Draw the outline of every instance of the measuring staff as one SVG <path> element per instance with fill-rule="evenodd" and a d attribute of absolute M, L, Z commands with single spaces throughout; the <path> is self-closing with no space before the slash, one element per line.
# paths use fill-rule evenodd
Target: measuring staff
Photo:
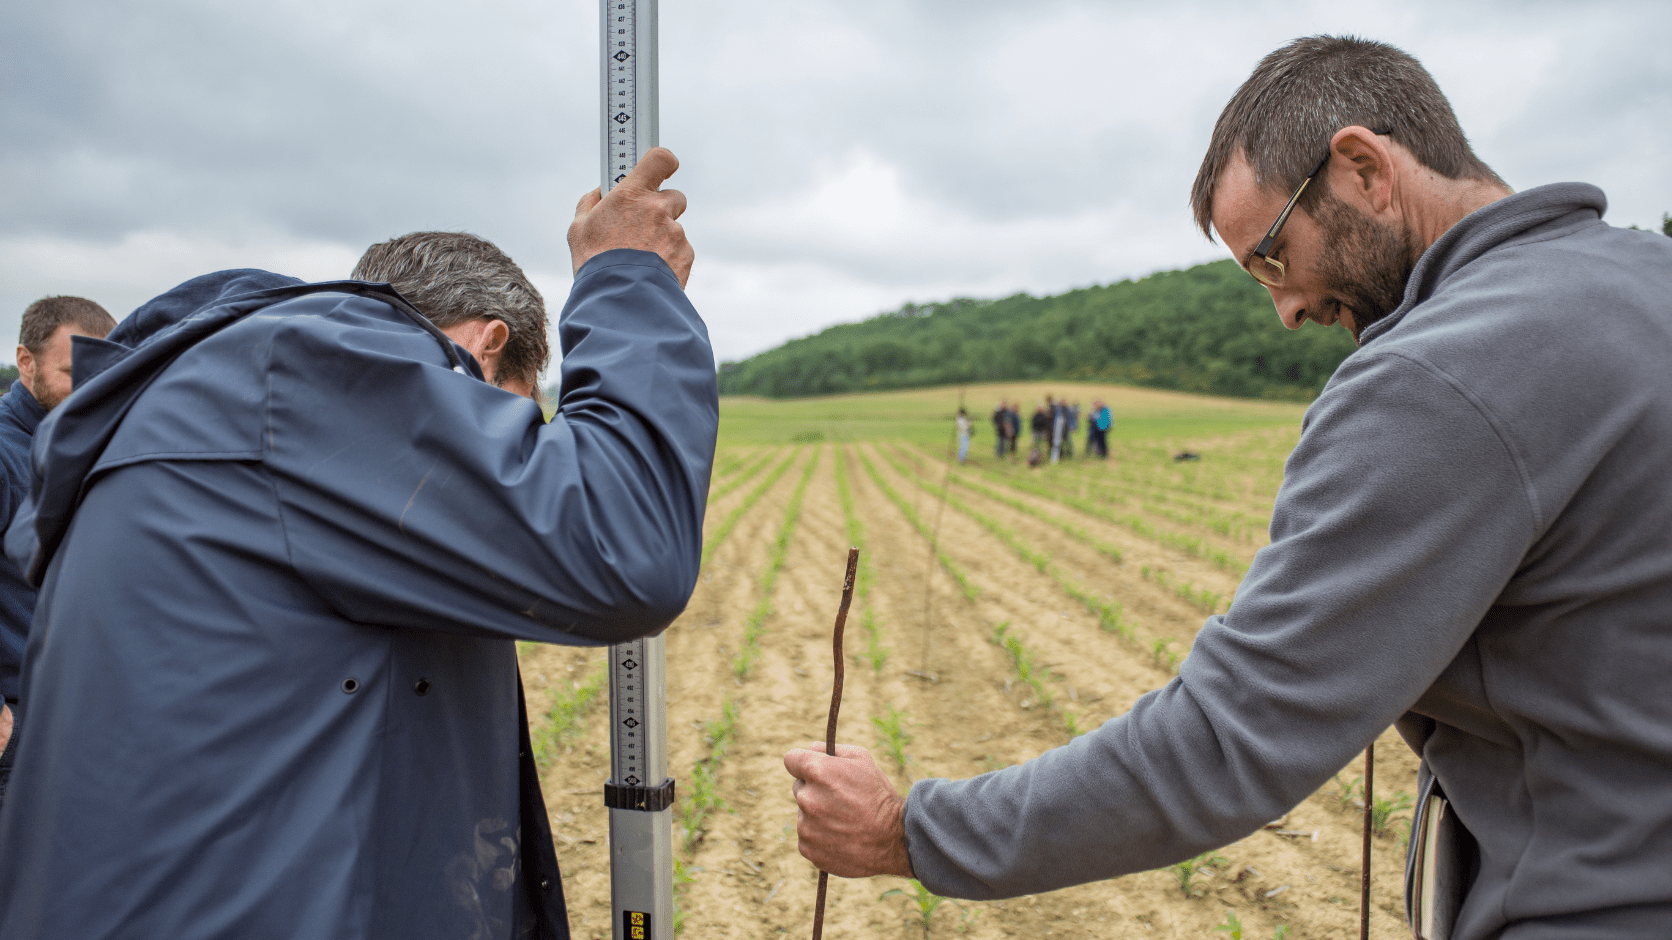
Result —
<path fill-rule="evenodd" d="M 665 639 L 660 635 L 610 647 L 611 777 L 604 790 L 608 808 L 614 940 L 664 940 L 673 936 L 671 810 L 675 786 L 667 771 L 665 676 Z M 641 155 L 657 145 L 657 0 L 600 0 L 600 39 L 602 175 L 600 193 L 605 195 L 633 169 Z"/>

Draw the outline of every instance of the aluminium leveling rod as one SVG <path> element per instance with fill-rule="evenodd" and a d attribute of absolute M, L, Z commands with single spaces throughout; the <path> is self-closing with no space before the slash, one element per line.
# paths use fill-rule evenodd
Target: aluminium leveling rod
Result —
<path fill-rule="evenodd" d="M 667 773 L 665 640 L 663 635 L 610 647 L 611 778 L 605 786 L 605 801 L 609 809 L 609 838 L 614 940 L 673 940 L 672 894 L 672 809 L 674 782 Z M 657 145 L 657 0 L 600 0 L 602 168 L 601 193 L 606 193 L 634 167 L 642 154 Z"/>

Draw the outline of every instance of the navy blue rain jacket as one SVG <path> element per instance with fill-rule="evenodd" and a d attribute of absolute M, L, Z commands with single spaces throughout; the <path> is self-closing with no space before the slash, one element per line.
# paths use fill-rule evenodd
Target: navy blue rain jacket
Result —
<path fill-rule="evenodd" d="M 558 415 L 548 424 L 535 404 L 482 382 L 478 366 L 386 286 L 350 282 L 310 285 L 258 271 L 223 272 L 189 282 L 135 312 L 105 341 L 76 341 L 77 390 L 44 421 L 35 440 L 35 489 L 6 536 L 6 551 L 41 588 L 22 675 L 28 721 L 0 822 L 0 938 L 490 938 L 567 936 L 555 858 L 521 719 L 514 639 L 582 645 L 619 642 L 661 631 L 683 608 L 695 583 L 717 420 L 716 374 L 705 328 L 669 269 L 655 254 L 620 249 L 595 258 L 582 269 L 558 324 L 564 354 Z"/>
<path fill-rule="evenodd" d="M 20 378 L 14 381 L 6 394 L 0 397 L 0 528 L 9 523 L 17 509 L 27 498 L 31 476 L 29 456 L 35 431 L 46 413 Z M 17 567 L 6 559 L 0 559 L 0 694 L 14 709 L 14 719 L 22 720 L 18 702 L 22 656 L 33 615 L 36 593 L 34 586 L 25 581 Z"/>

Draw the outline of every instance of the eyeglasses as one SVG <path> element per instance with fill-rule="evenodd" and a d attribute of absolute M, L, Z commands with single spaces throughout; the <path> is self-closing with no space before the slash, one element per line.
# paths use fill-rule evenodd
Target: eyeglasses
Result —
<path fill-rule="evenodd" d="M 1266 235 L 1251 254 L 1244 268 L 1256 279 L 1269 287 L 1282 287 L 1286 271 L 1285 264 L 1269 256 L 1277 238 L 1294 208 L 1309 184 L 1329 161 L 1332 152 L 1326 151 L 1325 155 L 1304 178 Z M 1391 134 L 1392 128 L 1371 132 L 1378 136 Z"/>

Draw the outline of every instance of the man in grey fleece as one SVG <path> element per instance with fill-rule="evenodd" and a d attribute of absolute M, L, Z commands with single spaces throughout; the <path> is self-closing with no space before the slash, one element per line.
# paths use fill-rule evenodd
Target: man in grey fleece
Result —
<path fill-rule="evenodd" d="M 1342 323 L 1360 340 L 1308 412 L 1274 509 L 1270 545 L 1258 554 L 1230 612 L 1207 621 L 1178 677 L 1096 731 L 1025 764 L 964 781 L 921 780 L 902 801 L 860 748 L 791 752 L 803 855 L 835 875 L 912 874 L 938 894 L 969 898 L 1009 897 L 1155 868 L 1239 839 L 1301 802 L 1393 722 L 1423 758 L 1422 785 L 1440 784 L 1473 842 L 1473 874 L 1451 938 L 1667 937 L 1672 927 L 1672 539 L 1672 239 L 1603 224 L 1604 193 L 1589 184 L 1555 184 L 1515 194 L 1472 153 L 1444 97 L 1415 59 L 1391 47 L 1349 38 L 1310 37 L 1268 55 L 1222 113 L 1191 198 L 1199 225 L 1216 229 L 1240 262 L 1268 288 L 1285 325 Z"/>

